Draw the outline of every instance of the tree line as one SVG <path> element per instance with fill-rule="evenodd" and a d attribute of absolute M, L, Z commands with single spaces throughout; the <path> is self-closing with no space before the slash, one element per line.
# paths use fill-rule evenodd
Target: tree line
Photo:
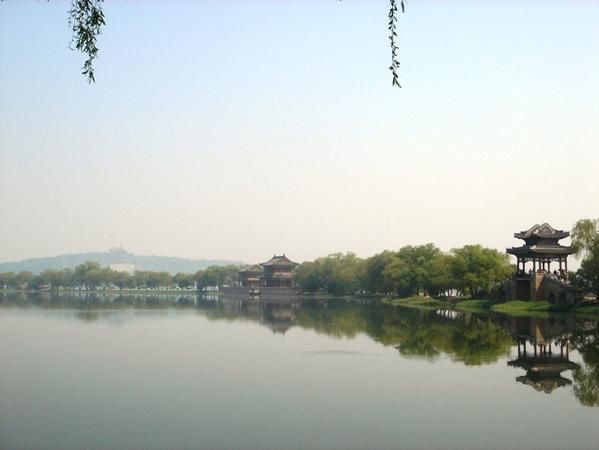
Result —
<path fill-rule="evenodd" d="M 489 295 L 500 283 L 510 276 L 514 269 L 506 255 L 494 249 L 486 248 L 479 245 L 467 245 L 447 253 L 442 251 L 433 244 L 403 247 L 397 251 L 387 250 L 368 258 L 362 259 L 351 253 L 342 254 L 338 253 L 300 264 L 297 269 L 296 278 L 299 287 L 306 292 L 322 292 L 334 295 L 343 295 L 355 293 L 394 295 L 402 297 L 424 294 L 434 296 L 446 296 L 458 294 L 474 296 Z"/>
<path fill-rule="evenodd" d="M 16 289 L 31 289 L 35 290 L 44 289 L 81 289 L 85 290 L 108 289 L 167 289 L 172 288 L 189 289 L 233 285 L 237 283 L 240 266 L 235 265 L 219 266 L 211 266 L 194 274 L 186 273 L 178 273 L 172 276 L 169 272 L 153 271 L 137 271 L 130 273 L 114 270 L 109 267 L 103 267 L 95 262 L 88 261 L 73 268 L 59 270 L 49 269 L 37 274 L 26 271 L 17 273 L 9 272 L 0 273 L 0 287 Z"/>
<path fill-rule="evenodd" d="M 495 295 L 502 284 L 515 270 L 505 253 L 478 245 L 467 245 L 444 253 L 433 244 L 403 247 L 397 251 L 387 250 L 368 258 L 362 259 L 351 253 L 338 253 L 300 264 L 296 272 L 296 283 L 305 292 L 320 292 L 335 295 L 344 295 L 358 293 L 391 295 L 405 297 L 423 294 L 438 297 L 442 296 L 461 295 L 481 298 Z M 575 273 L 569 274 L 572 284 L 585 292 L 594 292 L 599 299 L 599 219 L 581 219 L 571 228 L 572 247 L 581 261 L 581 268 Z"/>
<path fill-rule="evenodd" d="M 430 243 L 423 245 L 402 247 L 397 251 L 386 250 L 367 258 L 361 258 L 352 253 L 336 253 L 300 264 L 296 269 L 295 280 L 298 288 L 307 293 L 324 293 L 334 295 L 363 294 L 379 294 L 406 297 L 417 295 L 444 296 L 461 295 L 473 297 L 490 297 L 515 270 L 505 253 L 478 245 L 468 245 L 445 252 Z M 212 287 L 234 286 L 239 284 L 239 271 L 244 265 L 211 266 L 194 274 L 182 273 L 172 275 L 167 272 L 137 271 L 131 274 L 104 267 L 95 262 L 87 262 L 72 269 L 55 270 L 50 269 L 36 275 L 30 272 L 0 273 L 0 287 L 19 289 L 75 289 L 94 290 L 100 288 L 133 289 L 162 289 L 173 288 L 202 290 Z M 572 229 L 572 246 L 582 261 L 580 269 L 570 277 L 573 283 L 586 292 L 594 292 L 599 296 L 599 219 L 584 219 L 578 221 Z"/>

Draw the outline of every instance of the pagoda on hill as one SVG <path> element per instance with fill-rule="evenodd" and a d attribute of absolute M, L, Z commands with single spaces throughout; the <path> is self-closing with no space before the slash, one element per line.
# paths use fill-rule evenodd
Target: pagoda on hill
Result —
<path fill-rule="evenodd" d="M 517 260 L 517 268 L 519 272 L 526 273 L 526 263 L 532 262 L 532 271 L 551 272 L 551 263 L 556 261 L 559 265 L 559 273 L 563 274 L 567 273 L 567 257 L 575 251 L 570 246 L 563 246 L 559 244 L 559 240 L 569 237 L 571 233 L 561 230 L 557 230 L 547 223 L 541 225 L 537 224 L 527 230 L 514 234 L 514 237 L 524 240 L 525 245 L 518 247 L 514 247 L 507 249 L 507 253 L 516 256 Z"/>

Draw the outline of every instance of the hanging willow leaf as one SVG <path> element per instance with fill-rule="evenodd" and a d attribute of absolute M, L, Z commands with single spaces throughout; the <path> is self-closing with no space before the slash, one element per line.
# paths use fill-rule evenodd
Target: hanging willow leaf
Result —
<path fill-rule="evenodd" d="M 82 68 L 82 74 L 87 78 L 89 83 L 95 82 L 94 65 L 99 50 L 96 44 L 102 28 L 105 24 L 105 18 L 102 9 L 102 4 L 104 0 L 72 0 L 71 7 L 69 11 L 69 23 L 72 29 L 72 38 L 70 46 L 75 49 L 83 53 L 87 57 Z"/>
<path fill-rule="evenodd" d="M 105 23 L 105 17 L 102 8 L 104 0 L 71 0 L 71 6 L 68 15 L 72 33 L 70 48 L 78 50 L 85 55 L 86 59 L 82 68 L 82 74 L 87 78 L 89 83 L 95 82 L 94 63 L 98 55 L 97 40 Z M 388 26 L 391 51 L 391 64 L 389 69 L 392 73 L 392 85 L 400 87 L 399 78 L 399 67 L 400 67 L 397 29 L 398 13 L 398 3 L 402 13 L 405 13 L 406 0 L 390 0 L 390 7 L 388 15 Z"/>
<path fill-rule="evenodd" d="M 388 24 L 389 38 L 391 50 L 391 64 L 389 69 L 392 73 L 392 85 L 402 88 L 399 82 L 399 69 L 400 65 L 399 58 L 398 37 L 397 32 L 398 8 L 398 0 L 390 0 L 390 7 L 388 15 Z M 399 0 L 399 4 L 403 14 L 405 11 L 405 0 Z"/>

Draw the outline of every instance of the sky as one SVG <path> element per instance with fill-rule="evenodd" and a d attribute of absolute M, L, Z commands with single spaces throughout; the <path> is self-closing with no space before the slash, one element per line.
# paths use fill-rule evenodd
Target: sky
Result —
<path fill-rule="evenodd" d="M 392 88 L 386 25 L 388 6 L 387 0 L 305 0 L 105 1 L 106 26 L 100 39 L 95 84 L 88 84 L 80 72 L 84 56 L 69 50 L 68 1 L 8 0 L 0 3 L 0 261 L 109 249 L 120 245 L 132 253 L 261 262 L 277 252 L 301 262 L 331 253 L 351 251 L 365 257 L 386 249 L 432 242 L 444 250 L 475 243 L 501 250 L 519 244 L 512 234 L 542 221 L 567 230 L 579 219 L 599 216 L 599 0 L 522 0 L 516 1 L 412 0 L 398 22 L 402 89 Z"/>

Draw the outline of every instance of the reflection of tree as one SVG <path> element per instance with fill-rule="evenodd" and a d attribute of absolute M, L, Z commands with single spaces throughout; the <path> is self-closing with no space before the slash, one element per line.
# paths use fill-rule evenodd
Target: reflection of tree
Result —
<path fill-rule="evenodd" d="M 298 324 L 304 328 L 312 329 L 320 333 L 336 337 L 353 337 L 362 332 L 365 332 L 368 327 L 368 315 L 363 313 L 367 310 L 363 305 L 354 304 L 343 302 L 332 302 L 324 309 L 320 303 L 307 303 L 303 305 L 298 312 L 297 318 Z"/>
<path fill-rule="evenodd" d="M 329 335 L 350 337 L 362 332 L 384 345 L 397 347 L 402 355 L 424 358 L 432 358 L 443 353 L 450 355 L 456 360 L 461 361 L 468 365 L 477 365 L 496 361 L 499 356 L 509 353 L 513 339 L 500 327 L 490 320 L 482 320 L 469 316 L 451 320 L 430 312 L 396 308 L 391 306 L 340 302 L 331 302 L 326 309 L 319 306 L 302 307 L 298 314 L 298 324 L 305 328 L 310 328 Z"/>
<path fill-rule="evenodd" d="M 414 356 L 431 358 L 440 354 L 439 346 L 435 344 L 435 330 L 431 327 L 417 327 L 411 330 L 407 336 L 397 347 L 400 353 L 405 356 Z"/>
<path fill-rule="evenodd" d="M 175 306 L 190 306 L 195 304 L 196 300 L 195 295 L 177 295 L 154 293 L 150 294 L 144 293 L 134 294 L 102 293 L 79 291 L 67 291 L 65 292 L 46 292 L 26 293 L 18 292 L 0 293 L 0 304 L 28 307 L 34 306 L 49 309 L 75 309 L 79 311 L 95 310 L 139 308 L 148 309 L 163 309 Z M 84 316 L 80 318 L 87 320 Z"/>
<path fill-rule="evenodd" d="M 599 406 L 599 371 L 597 365 L 590 366 L 586 364 L 578 370 L 574 372 L 573 379 L 574 377 L 574 394 L 583 406 Z"/>
<path fill-rule="evenodd" d="M 576 370 L 573 375 L 574 382 L 573 389 L 576 397 L 584 406 L 599 406 L 599 331 L 595 330 L 594 332 L 585 334 L 581 333 L 577 334 L 573 340 L 574 347 L 580 352 L 584 362 L 580 369 Z"/>
<path fill-rule="evenodd" d="M 508 354 L 511 348 L 512 342 L 512 338 L 490 320 L 486 321 L 475 320 L 469 322 L 461 321 L 456 329 L 453 333 L 450 345 L 458 360 L 462 361 L 467 365 L 479 365 L 496 361 L 500 355 Z"/>

